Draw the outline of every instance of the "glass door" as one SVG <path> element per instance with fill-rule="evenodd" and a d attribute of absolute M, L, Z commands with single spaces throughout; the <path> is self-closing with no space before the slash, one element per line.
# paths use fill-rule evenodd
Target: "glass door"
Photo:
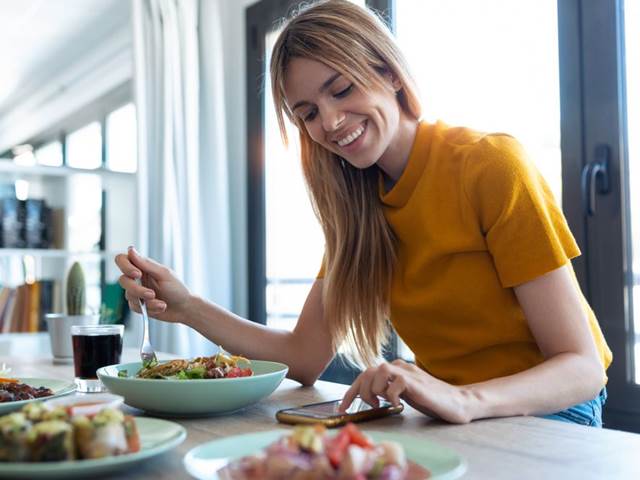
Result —
<path fill-rule="evenodd" d="M 636 314 L 640 301 L 638 290 L 640 283 L 640 225 L 637 218 L 640 207 L 638 168 L 639 156 L 639 86 L 640 3 L 636 0 L 617 0 L 608 2 L 581 2 L 576 18 L 580 27 L 580 47 L 582 58 L 582 132 L 583 160 L 581 180 L 581 208 L 584 221 L 586 252 L 586 279 L 590 301 L 613 353 L 613 363 L 608 371 L 608 398 L 604 417 L 605 427 L 640 431 L 640 341 L 640 313 Z"/>
<path fill-rule="evenodd" d="M 626 101 L 624 105 L 626 112 L 627 154 L 626 161 L 629 198 L 628 223 L 628 242 L 630 249 L 631 270 L 627 278 L 627 288 L 631 293 L 630 311 L 633 319 L 631 325 L 633 329 L 632 341 L 633 345 L 633 380 L 636 385 L 640 385 L 640 2 L 636 0 L 626 0 L 624 4 L 624 21 L 625 69 Z"/>

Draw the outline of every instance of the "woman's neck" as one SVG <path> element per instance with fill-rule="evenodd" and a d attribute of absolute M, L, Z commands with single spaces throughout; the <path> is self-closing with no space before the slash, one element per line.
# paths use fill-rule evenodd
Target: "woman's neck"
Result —
<path fill-rule="evenodd" d="M 407 165 L 408 161 L 418 128 L 419 121 L 401 114 L 397 133 L 389 147 L 378 161 L 377 164 L 384 174 L 385 178 L 385 186 L 389 189 L 398 181 Z"/>

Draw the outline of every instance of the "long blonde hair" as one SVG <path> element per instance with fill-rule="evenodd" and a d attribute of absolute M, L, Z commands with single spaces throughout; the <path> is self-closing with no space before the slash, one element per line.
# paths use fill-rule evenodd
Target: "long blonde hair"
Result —
<path fill-rule="evenodd" d="M 377 165 L 364 169 L 358 169 L 313 141 L 302 122 L 295 118 L 286 102 L 284 86 L 287 67 L 292 58 L 306 58 L 318 61 L 340 73 L 364 91 L 374 87 L 389 88 L 379 73 L 389 73 L 399 81 L 402 87 L 396 94 L 401 108 L 413 118 L 420 118 L 420 105 L 414 84 L 402 55 L 385 25 L 375 14 L 346 0 L 326 0 L 302 7 L 285 25 L 274 46 L 271 61 L 272 92 L 282 139 L 287 142 L 284 114 L 299 127 L 302 168 L 312 204 L 325 236 L 324 282 L 323 293 L 324 311 L 334 348 L 346 341 L 348 358 L 361 365 L 373 365 L 380 357 L 389 333 L 388 317 L 390 288 L 395 258 L 394 235 L 385 218 L 378 191 L 379 171 Z"/>

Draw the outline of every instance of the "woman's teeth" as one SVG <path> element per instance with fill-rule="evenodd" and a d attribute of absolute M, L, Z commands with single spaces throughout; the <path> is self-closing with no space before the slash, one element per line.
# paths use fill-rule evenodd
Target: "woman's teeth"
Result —
<path fill-rule="evenodd" d="M 340 147 L 343 147 L 351 143 L 361 136 L 364 131 L 364 127 L 362 124 L 359 128 L 352 133 L 346 137 L 342 139 L 337 142 Z"/>

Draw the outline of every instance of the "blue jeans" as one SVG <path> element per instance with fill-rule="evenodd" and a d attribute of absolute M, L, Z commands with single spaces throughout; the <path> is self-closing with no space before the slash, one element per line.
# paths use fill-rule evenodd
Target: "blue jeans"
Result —
<path fill-rule="evenodd" d="M 544 418 L 561 421 L 600 428 L 602 427 L 602 410 L 607 398 L 607 393 L 606 388 L 603 388 L 597 397 L 592 400 L 575 405 L 568 409 L 550 415 L 540 416 Z"/>

